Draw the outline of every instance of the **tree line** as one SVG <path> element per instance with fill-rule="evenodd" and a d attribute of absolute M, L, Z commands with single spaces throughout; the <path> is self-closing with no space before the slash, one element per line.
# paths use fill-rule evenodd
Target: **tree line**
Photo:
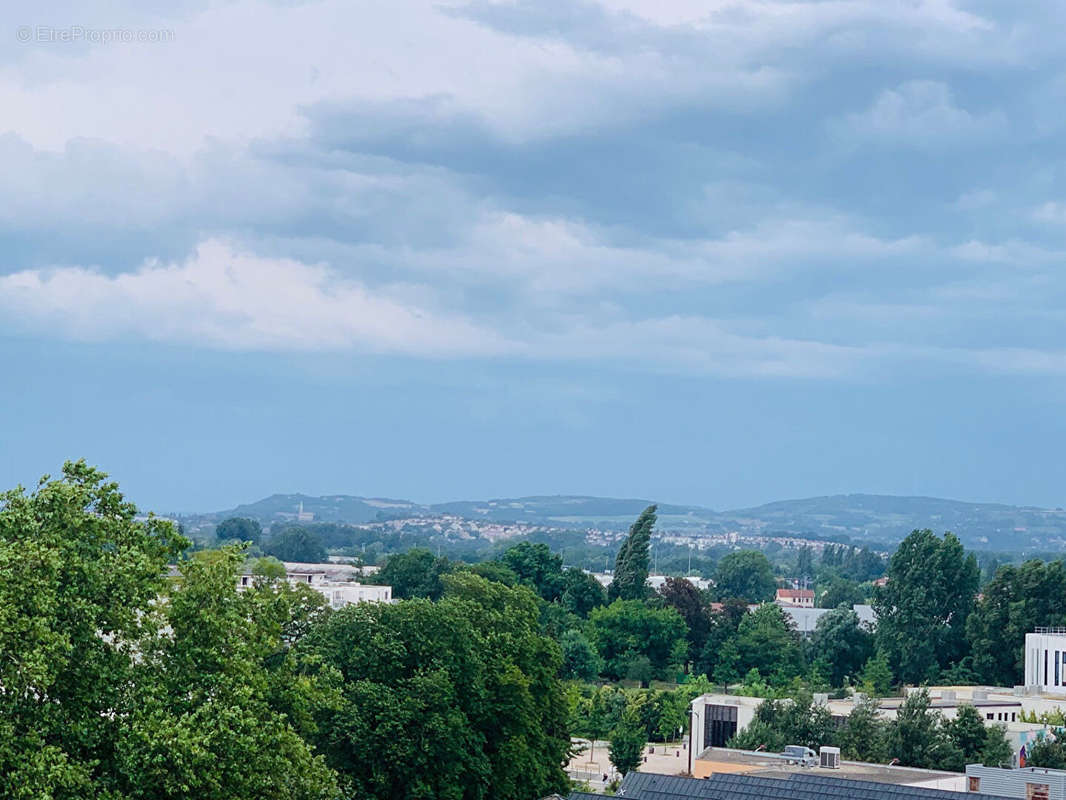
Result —
<path fill-rule="evenodd" d="M 335 800 L 342 797 L 465 800 L 500 798 L 525 800 L 568 789 L 564 766 L 570 746 L 559 646 L 542 632 L 536 596 L 527 586 L 509 586 L 469 572 L 445 574 L 439 599 L 328 608 L 320 594 L 260 570 L 246 591 L 236 589 L 247 556 L 243 546 L 231 545 L 181 558 L 190 543 L 168 521 L 138 519 L 136 509 L 102 473 L 81 462 L 65 464 L 61 477 L 0 495 L 0 796 L 14 798 L 79 798 Z"/>
<path fill-rule="evenodd" d="M 261 565 L 248 592 L 235 588 L 251 551 L 242 543 L 191 553 L 188 540 L 167 521 L 141 517 L 105 475 L 79 461 L 66 464 L 60 477 L 0 495 L 0 794 L 11 797 L 202 798 L 501 798 L 523 800 L 566 790 L 570 734 L 609 739 L 614 763 L 633 766 L 645 741 L 675 737 L 693 695 L 716 686 L 767 698 L 755 725 L 736 744 L 839 743 L 846 753 L 877 760 L 889 753 L 907 763 L 951 768 L 961 758 L 995 762 L 1003 753 L 991 734 L 979 742 L 969 711 L 946 723 L 929 713 L 920 693 L 906 700 L 896 721 L 886 724 L 860 708 L 842 728 L 829 730 L 823 712 L 806 700 L 811 692 L 860 690 L 880 698 L 902 683 L 947 682 L 1014 683 L 1021 675 L 1022 641 L 1032 625 L 1065 624 L 1066 573 L 1062 561 L 1001 566 L 982 588 L 976 561 L 951 534 L 914 531 L 888 560 L 885 586 L 869 584 L 878 558 L 848 545 L 798 553 L 794 569 L 812 571 L 828 593 L 836 580 L 864 586 L 880 621 L 875 632 L 862 624 L 847 602 L 823 615 L 811 637 L 801 637 L 772 598 L 776 574 L 764 553 L 736 550 L 717 561 L 711 591 L 672 577 L 655 592 L 647 585 L 655 506 L 639 515 L 618 551 L 611 584 L 605 588 L 540 542 L 521 542 L 478 564 L 455 562 L 422 549 L 392 555 L 379 574 L 401 602 L 332 610 L 308 587 L 291 587 L 277 570 Z M 652 686 L 658 680 L 682 686 L 669 692 Z M 1049 744 L 1044 759 L 1066 758 Z"/>

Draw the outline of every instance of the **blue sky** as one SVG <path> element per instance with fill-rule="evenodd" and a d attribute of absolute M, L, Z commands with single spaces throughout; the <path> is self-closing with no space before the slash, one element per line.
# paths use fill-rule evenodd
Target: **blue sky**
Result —
<path fill-rule="evenodd" d="M 591 493 L 735 507 L 794 496 L 865 491 L 1061 506 L 1066 482 L 1066 259 L 1066 8 L 1059 3 L 839 0 L 537 2 L 128 2 L 50 3 L 10 21 L 0 60 L 0 486 L 28 483 L 78 456 L 107 468 L 139 504 L 163 510 L 218 509 L 280 490 L 387 495 L 425 501 L 537 493 Z M 166 41 L 84 41 L 96 30 Z M 42 27 L 83 32 L 79 41 L 58 41 Z"/>

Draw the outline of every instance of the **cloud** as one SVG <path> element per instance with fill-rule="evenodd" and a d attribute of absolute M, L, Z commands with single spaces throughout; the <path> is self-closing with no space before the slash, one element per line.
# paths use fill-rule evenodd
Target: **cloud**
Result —
<path fill-rule="evenodd" d="M 198 247 L 193 258 L 178 264 L 148 263 L 136 271 L 112 276 L 81 268 L 23 271 L 0 277 L 0 306 L 8 317 L 36 330 L 56 331 L 73 339 L 104 340 L 132 337 L 234 350 L 311 351 L 348 350 L 363 352 L 445 357 L 500 354 L 513 348 L 508 342 L 460 317 L 439 314 L 403 304 L 336 275 L 326 267 L 282 259 L 261 258 L 233 251 L 225 242 L 207 241 Z"/>
<path fill-rule="evenodd" d="M 926 80 L 907 81 L 894 89 L 884 90 L 867 111 L 848 115 L 841 121 L 833 123 L 832 128 L 840 136 L 885 144 L 922 148 L 948 146 L 969 147 L 974 139 L 982 140 L 1003 135 L 1008 129 L 1006 117 L 998 109 L 977 115 L 955 105 L 950 89 L 945 83 Z"/>

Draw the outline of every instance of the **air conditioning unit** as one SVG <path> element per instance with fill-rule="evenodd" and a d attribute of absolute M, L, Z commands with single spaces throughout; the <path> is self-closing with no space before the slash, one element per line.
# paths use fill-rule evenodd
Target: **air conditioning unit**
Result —
<path fill-rule="evenodd" d="M 819 751 L 821 768 L 835 769 L 839 769 L 840 765 L 840 749 L 836 747 L 821 747 Z"/>

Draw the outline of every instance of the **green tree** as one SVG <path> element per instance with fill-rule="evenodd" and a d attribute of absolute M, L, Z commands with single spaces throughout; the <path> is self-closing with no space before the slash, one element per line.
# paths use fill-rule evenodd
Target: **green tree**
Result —
<path fill-rule="evenodd" d="M 719 656 L 713 670 L 713 679 L 715 683 L 727 687 L 740 679 L 740 673 L 739 669 L 740 657 L 734 638 L 730 638 L 720 647 Z"/>
<path fill-rule="evenodd" d="M 254 544 L 259 544 L 262 536 L 262 529 L 260 524 L 257 520 L 249 518 L 234 517 L 223 520 L 216 526 L 216 538 L 220 541 L 248 541 Z"/>
<path fill-rule="evenodd" d="M 664 677 L 684 661 L 687 650 L 684 622 L 674 608 L 650 608 L 639 600 L 615 600 L 611 605 L 593 610 L 589 617 L 588 634 L 605 663 L 604 674 L 615 680 L 625 678 L 641 657 L 646 658 L 654 676 Z"/>
<path fill-rule="evenodd" d="M 948 532 L 942 539 L 929 530 L 913 531 L 900 545 L 890 560 L 887 584 L 875 591 L 874 606 L 878 619 L 877 635 L 879 644 L 885 650 L 895 675 L 904 682 L 917 683 L 927 679 L 935 679 L 941 669 L 966 655 L 965 626 L 977 593 L 979 572 L 974 555 L 966 555 L 958 539 Z"/>
<path fill-rule="evenodd" d="M 689 647 L 687 660 L 696 661 L 705 647 L 710 632 L 711 622 L 706 603 L 702 592 L 687 579 L 676 577 L 667 577 L 657 593 L 667 605 L 676 609 L 686 624 Z"/>
<path fill-rule="evenodd" d="M 795 572 L 795 576 L 801 580 L 814 577 L 815 573 L 811 548 L 807 545 L 799 549 L 797 556 L 797 564 Z"/>
<path fill-rule="evenodd" d="M 317 563 L 325 562 L 329 557 L 320 535 L 311 529 L 301 526 L 291 526 L 271 535 L 264 545 L 264 549 L 267 554 L 275 557 L 282 561 L 294 562 Z"/>
<path fill-rule="evenodd" d="M 993 725 L 986 729 L 987 736 L 985 745 L 981 753 L 980 759 L 981 763 L 987 766 L 994 766 L 1010 768 L 1012 764 L 1013 752 L 1011 745 L 1006 736 L 1006 725 Z"/>
<path fill-rule="evenodd" d="M 623 775 L 635 770 L 641 765 L 643 758 L 643 749 L 646 743 L 646 730 L 640 719 L 639 710 L 631 704 L 624 712 L 621 720 L 611 733 L 609 743 L 609 757 L 612 764 Z"/>
<path fill-rule="evenodd" d="M 873 637 L 861 624 L 857 615 L 849 608 L 844 606 L 832 610 L 821 616 L 816 624 L 811 640 L 811 658 L 815 660 L 822 659 L 829 667 L 828 679 L 833 686 L 842 686 L 845 678 L 857 676 L 871 655 L 873 648 Z"/>
<path fill-rule="evenodd" d="M 60 479 L 43 478 L 32 494 L 21 488 L 0 495 L 0 687 L 0 796 L 15 798 L 66 798 L 94 796 L 113 790 L 121 771 L 114 751 L 123 720 L 136 701 L 125 692 L 133 677 L 132 650 L 149 631 L 156 618 L 143 613 L 165 589 L 166 564 L 189 544 L 169 524 L 153 518 L 136 523 L 136 510 L 105 475 L 82 462 L 64 464 Z"/>
<path fill-rule="evenodd" d="M 809 692 L 801 691 L 793 699 L 764 701 L 756 710 L 752 723 L 729 743 L 730 747 L 741 749 L 755 749 L 761 745 L 772 751 L 779 751 L 787 744 L 801 745 L 816 749 L 834 740 L 835 728 L 831 714 L 824 704 L 815 704 Z"/>
<path fill-rule="evenodd" d="M 508 587 L 465 571 L 444 576 L 445 594 L 437 603 L 416 599 L 393 604 L 361 604 L 336 611 L 301 642 L 320 663 L 340 673 L 344 702 L 321 719 L 316 743 L 340 775 L 347 796 L 396 800 L 488 800 L 528 800 L 564 790 L 569 784 L 562 767 L 570 745 L 566 728 L 567 704 L 558 675 L 562 658 L 557 644 L 540 634 L 536 596 L 527 587 Z"/>
<path fill-rule="evenodd" d="M 547 544 L 541 543 L 522 542 L 505 550 L 499 560 L 517 576 L 519 581 L 533 588 L 540 597 L 547 601 L 557 600 L 564 590 L 561 557 L 551 552 Z"/>
<path fill-rule="evenodd" d="M 722 603 L 719 607 L 711 609 L 709 615 L 709 627 L 705 644 L 694 666 L 696 674 L 715 675 L 727 642 L 735 637 L 741 619 L 748 614 L 748 606 L 744 601 L 734 599 Z M 738 657 L 734 645 L 732 655 Z"/>
<path fill-rule="evenodd" d="M 1053 740 L 1048 737 L 1043 737 L 1027 749 L 1026 766 L 1061 770 L 1066 769 L 1066 747 L 1060 739 Z"/>
<path fill-rule="evenodd" d="M 518 583 L 518 576 L 508 567 L 500 562 L 492 561 L 487 561 L 471 565 L 469 571 L 484 578 L 504 584 L 509 586 L 513 586 Z"/>
<path fill-rule="evenodd" d="M 167 633 L 142 644 L 133 684 L 139 688 L 136 705 L 127 718 L 117 746 L 124 797 L 148 800 L 180 800 L 191 797 L 219 800 L 236 797 L 259 798 L 311 798 L 331 800 L 338 792 L 335 776 L 320 756 L 315 756 L 296 728 L 303 714 L 313 715 L 317 704 L 331 702 L 318 681 L 299 681 L 291 670 L 283 631 L 294 632 L 292 613 L 301 600 L 313 595 L 306 587 L 301 595 L 282 581 L 240 593 L 235 582 L 244 557 L 240 548 L 225 548 L 218 557 L 183 562 L 181 578 L 163 606 Z M 303 720 L 305 734 L 316 730 L 308 718 Z"/>
<path fill-rule="evenodd" d="M 767 558 L 762 552 L 753 550 L 739 550 L 728 554 L 719 561 L 715 577 L 716 590 L 720 598 L 739 598 L 752 602 L 760 602 L 773 599 L 776 587 L 772 566 Z"/>
<path fill-rule="evenodd" d="M 978 710 L 973 705 L 964 705 L 959 708 L 955 719 L 944 722 L 944 728 L 949 738 L 962 754 L 965 763 L 980 763 L 988 738 L 986 728 Z"/>
<path fill-rule="evenodd" d="M 1061 600 L 1066 594 L 1066 564 L 1060 560 L 1049 562 L 1030 560 L 1019 566 L 1002 566 L 982 592 L 982 597 L 967 620 L 966 630 L 974 668 L 980 681 L 996 685 L 1013 685 L 1021 682 L 1024 665 L 1024 636 L 1036 626 L 1066 626 L 1066 607 Z"/>
<path fill-rule="evenodd" d="M 586 618 L 592 609 L 605 605 L 606 601 L 606 592 L 602 585 L 591 575 L 578 568 L 569 568 L 563 571 L 562 577 L 563 591 L 559 601 L 565 608 L 579 617 Z"/>
<path fill-rule="evenodd" d="M 580 630 L 569 630 L 560 637 L 560 645 L 562 653 L 562 674 L 564 678 L 588 681 L 593 681 L 598 677 L 603 668 L 603 661 L 585 635 Z"/>
<path fill-rule="evenodd" d="M 860 675 L 860 684 L 864 692 L 872 697 L 885 697 L 890 693 L 893 677 L 887 657 L 883 650 L 879 650 L 865 664 Z"/>
<path fill-rule="evenodd" d="M 44 479 L 32 495 L 20 489 L 0 497 L 0 720 L 0 796 L 16 798 L 113 798 L 119 800 L 246 797 L 267 800 L 325 800 L 338 794 L 334 773 L 310 750 L 298 729 L 330 695 L 327 684 L 295 679 L 287 646 L 300 632 L 296 602 L 278 599 L 301 596 L 286 585 L 278 594 L 262 585 L 238 593 L 237 576 L 245 554 L 236 546 L 181 563 L 181 575 L 168 581 L 167 564 L 189 545 L 169 524 L 153 518 L 138 523 L 135 508 L 101 472 L 79 462 L 65 464 L 60 480 Z"/>
<path fill-rule="evenodd" d="M 617 554 L 613 579 L 608 588 L 608 600 L 632 600 L 643 599 L 647 593 L 646 585 L 649 569 L 649 560 L 650 537 L 657 520 L 657 506 L 653 505 L 645 509 L 631 527 Z"/>
<path fill-rule="evenodd" d="M 838 736 L 838 743 L 841 749 L 841 754 L 845 759 L 879 763 L 888 762 L 887 723 L 879 717 L 879 703 L 870 697 L 856 703 L 851 713 L 846 719 Z"/>
<path fill-rule="evenodd" d="M 434 556 L 430 551 L 422 548 L 414 548 L 404 553 L 398 553 L 389 557 L 384 566 L 375 577 L 375 582 L 392 587 L 392 593 L 395 598 L 404 599 L 419 597 L 439 599 L 445 590 L 441 577 L 451 571 L 452 566 L 448 560 Z"/>
<path fill-rule="evenodd" d="M 947 731 L 941 724 L 940 715 L 929 712 L 929 697 L 927 691 L 923 689 L 911 694 L 901 705 L 897 711 L 897 717 L 889 723 L 887 737 L 889 753 L 899 759 L 900 765 L 929 769 L 938 769 L 954 771 L 963 771 L 965 761 L 962 751 L 955 745 Z"/>
<path fill-rule="evenodd" d="M 836 608 L 842 604 L 849 607 L 865 602 L 866 594 L 858 583 L 849 579 L 834 575 L 829 581 L 820 587 L 818 595 L 819 607 L 826 608 Z"/>
<path fill-rule="evenodd" d="M 764 604 L 742 618 L 738 626 L 735 644 L 740 656 L 738 664 L 740 671 L 745 672 L 749 669 L 757 669 L 761 676 L 779 683 L 785 683 L 803 672 L 803 660 L 799 637 L 791 623 L 777 604 Z"/>

